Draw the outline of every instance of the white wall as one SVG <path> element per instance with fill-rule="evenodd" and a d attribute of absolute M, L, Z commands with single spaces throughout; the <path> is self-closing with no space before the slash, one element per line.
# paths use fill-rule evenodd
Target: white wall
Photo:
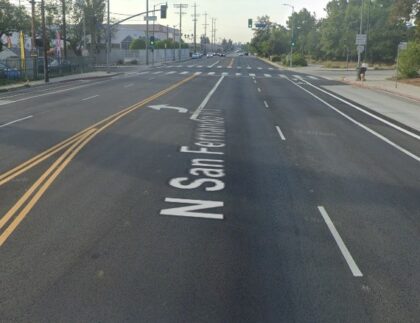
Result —
<path fill-rule="evenodd" d="M 118 61 L 123 61 L 128 64 L 131 61 L 136 60 L 139 65 L 143 65 L 146 64 L 146 50 L 132 50 L 112 49 L 110 55 L 110 64 L 113 65 L 117 64 Z M 179 59 L 179 49 L 157 49 L 153 51 L 149 50 L 149 64 L 153 63 L 157 64 L 174 61 Z M 106 64 L 106 52 L 102 52 L 96 56 L 96 60 L 97 64 Z M 189 59 L 189 49 L 182 49 L 181 54 L 181 60 Z"/>

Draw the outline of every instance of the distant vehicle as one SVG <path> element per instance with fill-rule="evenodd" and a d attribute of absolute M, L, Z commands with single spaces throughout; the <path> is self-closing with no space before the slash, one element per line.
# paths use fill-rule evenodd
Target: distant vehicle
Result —
<path fill-rule="evenodd" d="M 203 56 L 199 53 L 195 53 L 192 55 L 192 59 L 198 59 L 202 57 Z"/>
<path fill-rule="evenodd" d="M 207 56 L 207 58 L 213 57 L 214 55 L 214 53 L 208 53 Z"/>
<path fill-rule="evenodd" d="M 226 54 L 224 53 L 220 53 L 220 57 L 226 57 Z"/>
<path fill-rule="evenodd" d="M 18 79 L 21 77 L 21 73 L 16 68 L 12 68 L 7 65 L 3 63 L 0 63 L 0 78 L 13 79 Z"/>
<path fill-rule="evenodd" d="M 247 52 L 244 53 L 245 56 L 249 56 L 249 53 Z"/>

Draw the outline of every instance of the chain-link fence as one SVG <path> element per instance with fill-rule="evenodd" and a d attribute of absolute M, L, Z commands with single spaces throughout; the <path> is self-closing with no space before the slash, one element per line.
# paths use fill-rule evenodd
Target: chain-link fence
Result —
<path fill-rule="evenodd" d="M 44 58 L 38 58 L 28 58 L 23 60 L 19 58 L 9 58 L 5 60 L 0 60 L 0 83 L 17 81 L 22 80 L 38 80 L 44 78 Z M 90 72 L 95 70 L 96 59 L 92 57 L 74 57 L 64 60 L 48 59 L 48 72 L 50 78 L 61 76 Z"/>

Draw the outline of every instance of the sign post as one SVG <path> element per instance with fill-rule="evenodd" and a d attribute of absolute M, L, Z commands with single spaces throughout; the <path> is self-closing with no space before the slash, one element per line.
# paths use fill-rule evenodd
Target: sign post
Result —
<path fill-rule="evenodd" d="M 360 31 L 360 33 L 356 35 L 356 39 L 355 43 L 357 46 L 358 59 L 357 72 L 357 80 L 360 80 L 361 66 L 361 56 L 365 49 L 365 47 L 367 43 L 367 34 L 362 34 Z"/>
<path fill-rule="evenodd" d="M 408 43 L 406 42 L 401 42 L 398 46 L 397 62 L 396 66 L 395 77 L 396 81 L 395 86 L 396 89 L 398 86 L 398 78 L 399 64 L 400 52 L 407 49 Z"/>

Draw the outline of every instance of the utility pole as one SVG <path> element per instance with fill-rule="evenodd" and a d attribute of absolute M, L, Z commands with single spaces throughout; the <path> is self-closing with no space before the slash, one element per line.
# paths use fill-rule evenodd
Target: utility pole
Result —
<path fill-rule="evenodd" d="M 216 20 L 218 19 L 214 18 L 213 21 L 214 19 L 213 35 L 213 47 L 214 47 L 213 51 L 215 52 L 217 50 L 216 47 L 217 47 L 216 44 L 216 34 L 217 30 L 216 27 Z"/>
<path fill-rule="evenodd" d="M 31 25 L 31 31 L 32 35 L 31 42 L 31 51 L 32 51 L 31 55 L 34 56 L 35 52 L 36 41 L 35 28 L 35 0 L 30 0 L 29 2 L 31 5 L 31 12 L 32 16 Z"/>
<path fill-rule="evenodd" d="M 169 41 L 169 25 L 167 25 L 166 32 L 166 36 L 165 51 L 165 65 L 167 61 L 167 48 Z"/>
<path fill-rule="evenodd" d="M 66 7 L 65 0 L 62 0 L 62 5 L 63 23 L 63 34 L 64 52 L 64 59 L 67 59 L 67 49 L 66 42 L 67 36 L 66 38 L 67 33 L 66 26 Z"/>
<path fill-rule="evenodd" d="M 45 5 L 44 0 L 41 0 L 41 10 L 42 30 L 43 41 L 44 61 L 44 80 L 47 84 L 49 82 L 48 67 L 48 59 L 47 54 L 48 56 L 47 43 L 46 25 L 45 22 Z"/>
<path fill-rule="evenodd" d="M 199 14 L 198 16 L 196 10 L 197 6 L 195 2 L 194 5 L 194 16 L 193 14 L 194 20 L 193 18 L 194 26 L 194 53 L 198 52 L 197 51 L 197 43 L 196 39 L 197 31 L 197 17 L 199 17 Z"/>
<path fill-rule="evenodd" d="M 184 14 L 182 11 L 183 8 L 188 8 L 188 4 L 184 4 L 180 3 L 178 4 L 174 4 L 174 8 L 179 8 L 179 17 L 180 21 L 179 26 L 180 33 L 179 46 L 179 61 L 181 61 L 182 55 L 182 15 Z"/>
<path fill-rule="evenodd" d="M 215 20 L 217 19 L 213 18 L 212 17 L 212 22 L 211 39 L 211 44 L 212 52 L 215 52 L 215 46 L 214 42 L 215 38 Z"/>
<path fill-rule="evenodd" d="M 110 70 L 110 47 L 111 35 L 110 16 L 110 0 L 107 0 L 107 23 L 106 42 L 106 57 L 107 71 L 109 74 Z"/>
<path fill-rule="evenodd" d="M 366 39 L 365 56 L 365 60 L 369 61 L 368 49 L 368 45 L 370 29 L 370 16 L 371 4 L 371 0 L 369 0 L 368 5 L 367 24 Z"/>
<path fill-rule="evenodd" d="M 31 35 L 32 33 L 31 42 L 31 56 L 33 60 L 32 59 L 33 78 L 36 79 L 37 77 L 37 57 L 36 44 L 35 25 L 35 1 L 33 0 L 28 1 L 31 5 L 31 12 L 32 16 L 31 23 Z"/>
<path fill-rule="evenodd" d="M 204 26 L 204 54 L 207 54 L 207 28 L 209 24 L 207 22 L 208 14 L 207 12 L 204 14 L 205 18 L 205 22 L 203 26 Z"/>
<path fill-rule="evenodd" d="M 149 65 L 149 0 L 146 0 L 146 65 Z"/>
<path fill-rule="evenodd" d="M 174 25 L 173 26 L 173 61 L 177 60 L 176 59 L 175 49 L 176 37 L 176 27 L 178 26 Z"/>

